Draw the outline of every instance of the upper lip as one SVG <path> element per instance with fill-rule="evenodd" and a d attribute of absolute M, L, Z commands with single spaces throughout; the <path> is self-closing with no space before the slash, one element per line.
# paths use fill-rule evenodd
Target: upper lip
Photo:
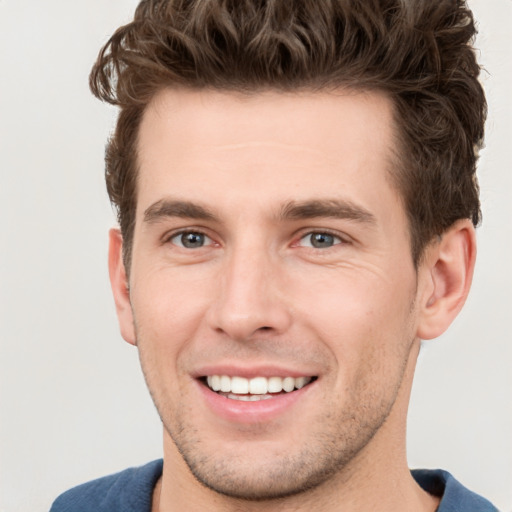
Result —
<path fill-rule="evenodd" d="M 319 375 L 313 372 L 273 365 L 243 366 L 239 364 L 217 364 L 215 365 L 208 365 L 202 366 L 192 372 L 193 378 L 200 378 L 213 375 L 226 375 L 231 377 L 235 376 L 244 377 L 248 379 L 256 377 L 292 377 L 296 378 L 303 377 L 313 377 Z"/>

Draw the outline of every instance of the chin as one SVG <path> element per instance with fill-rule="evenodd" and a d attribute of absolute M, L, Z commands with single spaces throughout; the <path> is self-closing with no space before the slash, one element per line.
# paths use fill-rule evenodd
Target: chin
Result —
<path fill-rule="evenodd" d="M 286 440 L 266 442 L 250 442 L 227 444 L 220 442 L 215 443 L 196 439 L 189 429 L 185 440 L 178 434 L 173 441 L 192 474 L 199 483 L 217 493 L 237 500 L 263 501 L 280 499 L 302 494 L 335 479 L 343 479 L 350 471 L 351 463 L 372 438 L 375 431 L 368 431 L 365 436 L 361 436 L 361 430 L 357 438 L 346 439 L 341 444 L 339 438 L 335 442 L 319 432 L 307 442 L 295 442 L 286 447 Z"/>
<path fill-rule="evenodd" d="M 200 465 L 194 462 L 186 461 L 192 473 L 201 484 L 217 493 L 239 500 L 262 501 L 281 499 L 300 494 L 319 486 L 338 472 L 339 468 L 331 463 L 326 467 L 324 463 L 316 464 L 312 467 L 308 467 L 301 462 L 274 459 L 272 467 L 266 464 L 255 464 L 250 461 L 242 465 L 227 461 Z"/>

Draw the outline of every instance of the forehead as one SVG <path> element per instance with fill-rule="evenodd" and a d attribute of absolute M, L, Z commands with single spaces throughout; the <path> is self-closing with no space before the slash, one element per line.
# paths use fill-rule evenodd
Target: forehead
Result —
<path fill-rule="evenodd" d="M 358 144 L 363 147 L 371 140 L 376 142 L 374 128 L 382 141 L 392 126 L 392 102 L 384 93 L 343 89 L 316 92 L 306 91 L 289 92 L 269 91 L 246 94 L 212 90 L 164 89 L 157 93 L 146 108 L 141 125 L 140 148 L 148 146 L 150 142 L 145 135 L 154 140 L 157 131 L 165 137 L 172 136 L 177 145 L 185 144 L 184 149 L 196 142 L 218 145 L 244 143 L 250 138 L 254 141 L 270 141 L 293 145 L 307 139 L 309 146 L 329 150 L 333 139 L 338 146 Z M 360 126 L 363 130 L 353 130 Z"/>
<path fill-rule="evenodd" d="M 353 194 L 356 188 L 371 188 L 376 190 L 373 198 L 378 199 L 381 189 L 390 189 L 389 171 L 392 163 L 394 128 L 391 101 L 383 94 L 348 90 L 290 93 L 271 91 L 248 95 L 207 90 L 198 91 L 167 89 L 156 95 L 146 109 L 140 128 L 138 144 L 138 200 L 142 208 L 159 200 L 165 191 L 183 194 L 186 199 L 204 198 L 220 205 L 228 199 L 230 189 L 241 198 L 246 194 L 247 204 L 255 197 L 275 197 L 276 201 L 303 200 L 332 193 Z M 370 193 L 365 200 L 372 202 Z"/>

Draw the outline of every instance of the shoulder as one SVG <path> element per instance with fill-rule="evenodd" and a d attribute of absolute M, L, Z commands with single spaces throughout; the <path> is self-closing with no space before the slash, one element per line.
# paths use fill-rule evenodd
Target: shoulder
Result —
<path fill-rule="evenodd" d="M 115 474 L 94 480 L 70 489 L 58 497 L 51 507 L 50 512 L 146 512 L 150 512 L 153 489 L 162 472 L 163 460 L 156 460 L 143 466 L 130 468 Z"/>
<path fill-rule="evenodd" d="M 442 497 L 438 512 L 498 512 L 497 508 L 484 498 L 476 494 L 465 487 L 460 483 L 449 473 L 443 470 L 422 470 L 412 470 L 412 475 L 420 486 L 428 492 L 434 495 Z"/>

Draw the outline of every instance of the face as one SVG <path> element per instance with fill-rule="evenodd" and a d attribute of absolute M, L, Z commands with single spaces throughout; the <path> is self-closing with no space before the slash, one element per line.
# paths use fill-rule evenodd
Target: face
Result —
<path fill-rule="evenodd" d="M 410 353 L 416 345 L 418 277 L 412 263 L 406 214 L 389 177 L 392 171 L 393 125 L 390 103 L 384 96 L 351 92 L 298 94 L 264 93 L 245 98 L 225 92 L 162 91 L 148 107 L 140 129 L 138 198 L 130 274 L 129 311 L 119 315 L 124 338 L 137 344 L 146 380 L 163 422 L 168 450 L 182 460 L 201 483 L 225 495 L 259 499 L 290 495 L 339 477 L 384 448 L 403 425 L 406 410 L 402 398 L 409 386 Z M 113 252 L 119 254 L 119 240 L 112 235 Z"/>

